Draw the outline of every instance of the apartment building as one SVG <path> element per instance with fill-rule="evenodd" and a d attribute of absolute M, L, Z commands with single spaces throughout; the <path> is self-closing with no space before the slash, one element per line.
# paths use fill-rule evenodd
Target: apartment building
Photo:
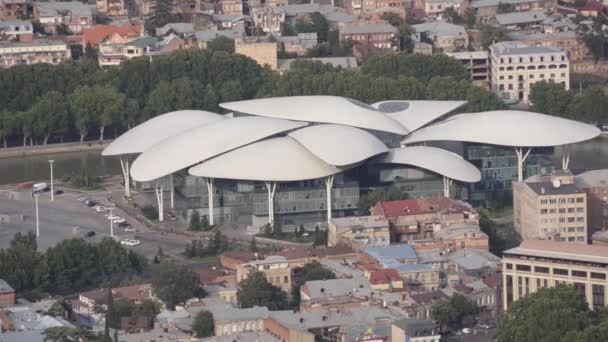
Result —
<path fill-rule="evenodd" d="M 477 0 L 475 1 L 470 1 L 468 7 L 472 9 L 476 16 L 477 24 L 495 24 L 499 6 L 502 3 L 506 3 L 511 5 L 511 12 L 520 12 L 540 10 L 551 13 L 557 10 L 557 0 Z"/>
<path fill-rule="evenodd" d="M 588 236 L 587 221 L 587 194 L 574 184 L 574 177 L 568 172 L 553 173 L 549 179 L 545 178 L 537 182 L 520 182 L 514 183 L 513 192 L 514 216 L 514 227 L 521 236 L 523 240 L 538 239 L 568 242 L 587 243 Z"/>
<path fill-rule="evenodd" d="M 124 0 L 96 0 L 96 4 L 98 12 L 105 15 L 113 17 L 114 16 L 125 16 L 128 14 L 127 7 L 127 2 Z"/>
<path fill-rule="evenodd" d="M 460 61 L 469 72 L 471 81 L 476 85 L 488 87 L 490 79 L 490 70 L 489 55 L 487 51 L 466 51 L 464 52 L 459 52 L 445 53 L 449 56 Z"/>
<path fill-rule="evenodd" d="M 595 231 L 600 230 L 604 231 L 608 229 L 608 169 L 604 169 L 600 170 L 593 170 L 585 172 L 575 176 L 574 182 L 577 187 L 587 193 L 587 215 L 588 231 Z"/>
<path fill-rule="evenodd" d="M 83 29 L 94 26 L 94 16 L 96 13 L 96 6 L 84 4 L 80 2 L 68 2 L 51 1 L 47 2 L 36 2 L 34 6 L 34 18 L 39 20 L 40 24 L 44 27 L 45 33 L 50 34 L 63 33 L 58 31 L 59 26 L 65 26 L 69 33 L 76 34 L 82 33 Z"/>
<path fill-rule="evenodd" d="M 328 227 L 328 246 L 332 247 L 341 244 L 350 245 L 354 247 L 373 246 L 386 246 L 390 245 L 390 232 L 388 220 L 383 216 L 364 216 L 360 217 L 354 217 L 334 218 L 330 220 Z"/>
<path fill-rule="evenodd" d="M 12 20 L 8 21 L 0 21 L 0 41 L 7 40 L 26 42 L 32 42 L 34 38 L 33 33 L 33 24 L 29 21 Z"/>
<path fill-rule="evenodd" d="M 222 0 L 221 3 L 221 8 L 222 14 L 235 15 L 243 15 L 243 1 L 241 0 Z"/>
<path fill-rule="evenodd" d="M 427 41 L 431 41 L 436 49 L 440 49 L 444 52 L 452 52 L 468 48 L 469 44 L 469 38 L 466 30 L 464 26 L 456 25 L 442 21 L 435 21 L 414 25 L 411 26 L 415 30 L 414 39 L 416 42 Z"/>
<path fill-rule="evenodd" d="M 446 9 L 451 8 L 457 12 L 461 12 L 460 11 L 461 0 L 426 0 L 424 9 L 427 16 L 433 18 L 439 17 L 444 13 Z"/>
<path fill-rule="evenodd" d="M 607 279 L 608 253 L 608 246 L 603 246 L 572 244 L 553 241 L 529 240 L 523 241 L 520 246 L 503 252 L 502 264 L 503 276 L 503 307 L 506 311 L 513 302 L 535 292 L 540 288 L 553 287 L 559 284 L 573 285 L 585 298 L 590 308 L 595 309 L 602 309 L 608 302 L 608 283 Z"/>
<path fill-rule="evenodd" d="M 71 51 L 68 45 L 64 41 L 42 40 L 36 40 L 32 42 L 0 42 L 0 67 L 6 68 L 22 64 L 34 64 L 41 63 L 58 64 L 71 58 Z"/>
<path fill-rule="evenodd" d="M 360 24 L 348 25 L 342 28 L 339 32 L 340 42 L 344 43 L 344 41 L 349 40 L 363 44 L 363 45 L 380 49 L 387 49 L 396 50 L 398 47 L 398 29 L 391 25 L 384 23 L 372 24 L 374 23 L 368 23 L 364 24 Z"/>
<path fill-rule="evenodd" d="M 286 15 L 284 9 L 278 7 L 264 6 L 262 7 L 255 7 L 250 10 L 252 19 L 255 26 L 261 28 L 263 32 L 268 33 L 279 33 L 280 35 L 282 25 L 286 19 Z"/>
<path fill-rule="evenodd" d="M 0 0 L 0 20 L 15 20 L 27 18 L 29 14 L 28 7 L 28 0 Z"/>
<path fill-rule="evenodd" d="M 250 273 L 257 271 L 264 273 L 268 281 L 273 285 L 279 287 L 287 293 L 291 293 L 291 287 L 292 272 L 288 260 L 283 256 L 271 255 L 263 259 L 251 261 L 238 266 L 237 269 L 237 283 L 247 278 Z"/>
<path fill-rule="evenodd" d="M 520 42 L 500 42 L 493 44 L 490 48 L 491 74 L 491 86 L 493 91 L 506 100 L 520 101 L 524 103 L 528 103 L 531 85 L 540 81 L 551 81 L 562 85 L 567 91 L 570 87 L 570 63 L 566 54 L 558 49 L 543 47 L 532 47 Z"/>

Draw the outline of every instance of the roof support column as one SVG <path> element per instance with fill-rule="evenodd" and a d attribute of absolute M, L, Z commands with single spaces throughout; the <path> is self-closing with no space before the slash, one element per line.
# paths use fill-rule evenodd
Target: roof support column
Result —
<path fill-rule="evenodd" d="M 158 216 L 159 222 L 164 222 L 164 206 L 163 201 L 164 203 L 163 194 L 163 190 L 162 185 L 158 184 L 156 185 L 155 191 L 157 200 L 158 208 Z"/>
<path fill-rule="evenodd" d="M 570 150 L 569 146 L 564 146 L 564 150 L 565 154 L 563 155 L 562 156 L 562 170 L 566 171 L 569 169 L 570 155 Z"/>
<path fill-rule="evenodd" d="M 524 147 L 515 147 L 515 152 L 517 157 L 518 177 L 518 181 L 521 182 L 523 181 L 523 169 L 524 163 L 527 158 L 531 152 L 532 148 L 528 148 L 524 155 L 523 148 Z"/>
<path fill-rule="evenodd" d="M 173 178 L 173 174 L 171 174 L 169 175 L 170 179 L 170 205 L 171 209 L 174 209 L 175 207 L 174 199 L 175 195 Z"/>
<path fill-rule="evenodd" d="M 443 177 L 444 197 L 449 198 L 450 198 L 450 192 L 453 181 L 453 180 L 445 176 Z"/>
<path fill-rule="evenodd" d="M 326 190 L 327 210 L 327 219 L 328 225 L 332 217 L 332 189 L 334 181 L 334 175 L 332 175 L 327 177 L 326 182 Z"/>
<path fill-rule="evenodd" d="M 208 195 L 208 215 L 209 223 L 212 227 L 214 224 L 214 195 L 213 178 L 204 178 L 207 187 Z"/>
<path fill-rule="evenodd" d="M 130 185 L 129 160 L 127 156 L 123 155 L 121 155 L 120 160 L 121 168 L 123 176 L 124 182 L 124 187 L 125 197 L 128 198 L 130 197 Z"/>
<path fill-rule="evenodd" d="M 268 193 L 268 222 L 272 228 L 273 226 L 274 228 L 274 197 L 276 189 L 276 182 L 271 182 L 267 181 L 265 183 Z"/>

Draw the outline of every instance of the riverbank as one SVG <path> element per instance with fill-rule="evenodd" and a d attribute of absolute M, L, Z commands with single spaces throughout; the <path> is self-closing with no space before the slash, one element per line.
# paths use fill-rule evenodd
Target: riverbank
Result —
<path fill-rule="evenodd" d="M 24 157 L 40 155 L 46 155 L 59 153 L 78 152 L 95 151 L 104 149 L 113 140 L 105 140 L 101 141 L 89 141 L 81 143 L 77 142 L 73 143 L 61 143 L 44 145 L 13 147 L 2 149 L 0 149 L 0 159 L 7 158 Z"/>

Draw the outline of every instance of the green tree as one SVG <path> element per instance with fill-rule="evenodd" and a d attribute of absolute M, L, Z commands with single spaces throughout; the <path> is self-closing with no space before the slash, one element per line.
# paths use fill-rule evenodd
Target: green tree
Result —
<path fill-rule="evenodd" d="M 3 141 L 3 147 L 7 149 L 7 138 L 15 134 L 17 126 L 17 122 L 15 113 L 13 113 L 5 110 L 0 112 L 0 135 Z"/>
<path fill-rule="evenodd" d="M 234 54 L 235 50 L 235 44 L 234 40 L 227 37 L 222 36 L 212 40 L 207 43 L 207 49 L 211 50 L 212 51 L 223 51 L 232 54 Z"/>
<path fill-rule="evenodd" d="M 152 8 L 151 15 L 145 22 L 145 28 L 147 32 L 151 35 L 155 35 L 156 29 L 174 21 L 177 19 L 173 12 L 173 2 L 169 0 L 154 0 Z"/>
<path fill-rule="evenodd" d="M 389 78 L 398 78 L 401 76 L 412 77 L 425 82 L 436 76 L 450 76 L 457 80 L 468 80 L 469 74 L 462 64 L 458 61 L 445 55 L 438 55 L 428 56 L 417 54 L 409 54 L 399 53 L 397 54 L 390 54 L 383 56 L 368 58 L 361 66 L 361 73 L 367 75 L 378 77 L 383 76 Z"/>
<path fill-rule="evenodd" d="M 449 301 L 440 301 L 433 304 L 431 310 L 431 314 L 432 318 L 436 321 L 439 326 L 441 331 L 447 331 L 450 325 L 455 320 L 456 314 L 455 310 Z"/>
<path fill-rule="evenodd" d="M 560 84 L 555 83 L 552 81 L 540 81 L 531 85 L 530 90 L 529 100 L 532 105 L 532 111 L 543 113 L 560 117 L 567 117 L 567 109 L 573 98 L 572 94 L 563 88 L 565 87 Z"/>
<path fill-rule="evenodd" d="M 328 280 L 336 278 L 335 274 L 330 270 L 321 265 L 318 261 L 314 261 L 306 264 L 303 267 L 295 269 L 293 274 L 292 281 L 292 296 L 291 306 L 294 308 L 298 308 L 300 304 L 300 289 L 307 281 L 324 280 Z"/>
<path fill-rule="evenodd" d="M 506 30 L 502 28 L 489 25 L 483 25 L 480 29 L 480 37 L 481 43 L 483 48 L 486 49 L 494 43 L 497 42 L 505 41 L 509 40 L 509 38 Z"/>
<path fill-rule="evenodd" d="M 10 243 L 10 247 L 5 249 L 0 250 L 0 273 L 3 279 L 7 281 L 17 292 L 22 293 L 29 291 L 38 290 L 46 286 L 48 279 L 48 270 L 45 258 L 37 249 L 36 234 L 30 231 L 26 234 L 16 233 Z"/>
<path fill-rule="evenodd" d="M 26 111 L 24 112 L 19 112 L 15 114 L 17 119 L 19 130 L 23 137 L 23 146 L 27 146 L 28 137 L 30 141 L 30 145 L 33 145 L 34 123 L 34 116 L 31 111 Z"/>
<path fill-rule="evenodd" d="M 96 247 L 79 238 L 74 238 L 61 241 L 60 243 L 47 249 L 46 256 L 49 272 L 49 290 L 56 292 L 75 292 L 99 283 L 101 279 L 98 268 Z"/>
<path fill-rule="evenodd" d="M 279 288 L 269 283 L 263 273 L 258 271 L 256 271 L 249 274 L 247 278 L 243 280 L 239 283 L 239 289 L 237 292 L 237 298 L 239 303 L 242 308 L 249 308 L 255 306 L 266 306 L 271 311 L 287 309 L 288 305 L 286 293 Z"/>
<path fill-rule="evenodd" d="M 92 331 L 82 328 L 76 328 L 66 327 L 60 326 L 62 327 L 53 327 L 45 329 L 43 333 L 45 342 L 59 342 L 82 341 L 88 342 L 97 341 L 101 341 Z"/>
<path fill-rule="evenodd" d="M 202 338 L 209 337 L 214 335 L 214 322 L 212 313 L 206 310 L 202 310 L 196 315 L 192 324 L 192 330 L 197 338 Z"/>
<path fill-rule="evenodd" d="M 189 221 L 189 229 L 194 231 L 198 231 L 201 230 L 200 214 L 199 213 L 197 210 L 193 210 Z"/>
<path fill-rule="evenodd" d="M 180 265 L 170 262 L 164 261 L 152 268 L 152 285 L 156 294 L 170 309 L 174 309 L 177 304 L 182 303 L 195 295 L 199 285 L 199 278 L 191 269 L 184 265 Z"/>
<path fill-rule="evenodd" d="M 608 98 L 605 93 L 602 86 L 598 85 L 593 85 L 585 89 L 585 90 L 581 96 L 575 96 L 571 102 L 570 102 L 566 111 L 566 116 L 571 119 L 582 121 L 596 125 L 600 123 L 605 122 L 608 118 Z"/>
<path fill-rule="evenodd" d="M 89 131 L 94 125 L 98 126 L 100 134 L 100 140 L 103 140 L 105 128 L 113 124 L 119 124 L 124 123 L 123 115 L 126 104 L 126 97 L 122 94 L 117 92 L 114 88 L 107 86 L 79 86 L 69 97 L 70 109 L 74 116 L 75 124 L 79 131 L 81 136 L 80 141 L 83 142 Z"/>
<path fill-rule="evenodd" d="M 252 237 L 251 241 L 250 242 L 250 251 L 255 252 L 257 252 L 257 243 L 255 237 Z"/>
<path fill-rule="evenodd" d="M 502 236 L 499 231 L 499 226 L 496 222 L 491 219 L 487 210 L 481 209 L 478 211 L 479 215 L 479 224 L 480 228 L 484 233 L 488 235 L 490 251 L 491 252 L 496 255 L 501 256 L 506 244 L 505 240 Z"/>
<path fill-rule="evenodd" d="M 319 42 L 327 42 L 329 29 L 329 24 L 326 18 L 322 14 L 318 12 L 313 12 L 310 16 L 306 18 L 302 18 L 297 20 L 295 26 L 295 31 L 298 33 L 308 33 L 312 32 L 317 33 L 317 38 Z"/>
<path fill-rule="evenodd" d="M 130 263 L 127 250 L 118 242 L 112 238 L 108 237 L 104 237 L 101 242 L 95 245 L 97 268 L 107 277 L 111 278 L 127 272 L 130 267 Z"/>
<path fill-rule="evenodd" d="M 69 119 L 68 106 L 66 101 L 64 95 L 57 91 L 50 91 L 37 99 L 31 109 L 34 121 L 34 130 L 38 136 L 44 136 L 43 144 L 46 145 L 51 134 L 59 134 L 63 135 L 67 133 L 69 126 Z"/>
<path fill-rule="evenodd" d="M 434 304 L 431 309 L 431 316 L 438 322 L 443 332 L 447 329 L 460 329 L 464 326 L 464 322 L 467 317 L 471 317 L 477 310 L 475 304 L 462 295 L 458 294 L 454 294 L 448 301 L 441 301 Z"/>

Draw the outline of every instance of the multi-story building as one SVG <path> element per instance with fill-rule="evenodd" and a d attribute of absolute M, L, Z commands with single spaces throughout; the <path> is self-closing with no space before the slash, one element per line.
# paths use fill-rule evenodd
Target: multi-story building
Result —
<path fill-rule="evenodd" d="M 0 20 L 18 20 L 27 18 L 29 14 L 28 5 L 28 0 L 0 0 Z"/>
<path fill-rule="evenodd" d="M 503 0 L 478 0 L 474 1 L 469 1 L 468 8 L 470 8 L 474 11 L 476 18 L 478 24 L 496 24 L 496 14 L 501 3 L 507 3 L 511 5 L 511 12 L 521 12 L 535 10 L 540 10 L 552 13 L 557 10 L 557 0 L 510 0 L 507 2 Z"/>
<path fill-rule="evenodd" d="M 235 40 L 235 53 L 244 55 L 254 60 L 261 65 L 267 65 L 271 67 L 271 69 L 276 70 L 278 62 L 277 59 L 278 46 L 276 42 L 272 42 L 267 40 L 253 39 L 242 39 Z"/>
<path fill-rule="evenodd" d="M 138 57 L 146 56 L 150 57 L 169 54 L 185 48 L 189 45 L 182 39 L 173 34 L 160 39 L 153 37 L 147 37 L 131 39 L 117 35 L 111 37 L 99 44 L 98 61 L 100 66 L 113 66 L 118 65 L 127 60 Z"/>
<path fill-rule="evenodd" d="M 568 172 L 553 173 L 550 179 L 542 179 L 538 182 L 516 182 L 513 186 L 514 227 L 524 240 L 535 239 L 543 239 L 570 242 L 586 243 L 588 238 L 587 219 L 587 194 L 574 184 L 574 177 Z"/>
<path fill-rule="evenodd" d="M 222 0 L 221 3 L 221 10 L 222 14 L 239 15 L 243 15 L 243 1 L 241 0 Z"/>
<path fill-rule="evenodd" d="M 269 316 L 269 310 L 265 307 L 253 306 L 255 307 L 241 309 L 232 307 L 228 305 L 212 305 L 206 308 L 209 311 L 213 314 L 214 326 L 214 336 L 228 336 L 250 332 L 262 332 L 264 329 L 264 320 Z"/>
<path fill-rule="evenodd" d="M 425 0 L 425 6 L 424 10 L 428 17 L 435 18 L 442 15 L 446 9 L 451 8 L 457 12 L 461 12 L 460 11 L 461 0 Z"/>
<path fill-rule="evenodd" d="M 362 3 L 362 8 L 364 14 L 390 9 L 393 13 L 397 13 L 404 18 L 406 13 L 406 8 L 409 2 L 405 0 L 363 0 Z"/>
<path fill-rule="evenodd" d="M 521 42 L 501 42 L 493 44 L 490 48 L 491 69 L 491 80 L 492 90 L 505 100 L 513 100 L 528 103 L 531 85 L 540 81 L 551 81 L 562 85 L 566 90 L 570 89 L 570 61 L 565 53 L 557 49 L 542 47 L 531 47 Z"/>
<path fill-rule="evenodd" d="M 460 52 L 446 53 L 447 55 L 460 61 L 461 61 L 470 74 L 470 80 L 475 84 L 480 86 L 489 87 L 490 75 L 490 70 L 489 55 L 487 51 L 468 51 L 466 52 Z"/>
<path fill-rule="evenodd" d="M 79 34 L 86 28 L 94 26 L 94 13 L 96 13 L 96 6 L 84 4 L 80 2 L 66 2 L 51 1 L 47 2 L 36 2 L 34 8 L 34 18 L 38 19 L 47 34 L 55 34 L 59 33 L 64 34 L 59 27 L 64 27 L 70 33 L 75 34 Z"/>
<path fill-rule="evenodd" d="M 83 29 L 83 41 L 82 45 L 84 50 L 88 45 L 93 48 L 97 48 L 101 42 L 105 41 L 109 38 L 116 41 L 121 40 L 127 41 L 140 37 L 142 31 L 142 27 L 133 25 L 126 24 L 121 26 L 117 25 L 99 25 L 92 27 Z"/>
<path fill-rule="evenodd" d="M 284 9 L 278 7 L 265 6 L 261 7 L 256 7 L 251 9 L 251 15 L 253 22 L 255 26 L 261 28 L 263 32 L 268 33 L 276 33 L 280 34 L 282 25 L 286 19 L 286 15 Z"/>
<path fill-rule="evenodd" d="M 414 40 L 418 42 L 421 41 L 432 41 L 436 49 L 440 49 L 444 52 L 452 52 L 468 48 L 469 44 L 469 40 L 467 32 L 464 26 L 456 25 L 442 21 L 435 21 L 414 25 L 411 26 L 416 32 L 414 35 Z"/>
<path fill-rule="evenodd" d="M 41 63 L 58 64 L 71 58 L 71 51 L 68 45 L 62 41 L 40 40 L 36 40 L 32 42 L 0 42 L 0 67 L 6 68 L 22 64 L 34 64 Z"/>
<path fill-rule="evenodd" d="M 444 250 L 448 250 L 452 251 L 465 248 L 473 248 L 488 251 L 489 247 L 489 239 L 488 235 L 481 231 L 480 227 L 477 225 L 461 224 L 455 224 L 434 233 L 435 242 L 436 241 L 440 242 L 439 246 Z"/>
<path fill-rule="evenodd" d="M 415 320 L 407 318 L 393 322 L 392 327 L 392 332 L 391 336 L 393 341 L 425 342 L 439 342 L 441 339 L 441 334 L 435 323 L 431 320 Z"/>
<path fill-rule="evenodd" d="M 237 281 L 239 282 L 247 278 L 250 273 L 257 271 L 262 272 L 270 283 L 275 286 L 279 287 L 287 293 L 291 293 L 291 285 L 292 271 L 286 258 L 282 256 L 271 255 L 261 260 L 256 260 L 245 263 L 237 267 Z"/>
<path fill-rule="evenodd" d="M 608 264 L 608 246 L 603 246 L 572 244 L 553 241 L 530 240 L 522 242 L 520 246 L 503 252 L 502 264 L 503 282 L 503 310 L 511 308 L 512 303 L 542 288 L 553 287 L 559 284 L 573 285 L 585 298 L 590 308 L 595 309 L 602 309 L 608 302 L 608 284 L 606 271 Z"/>
<path fill-rule="evenodd" d="M 13 288 L 4 280 L 0 278 L 0 308 L 5 307 L 11 307 L 15 305 L 15 292 Z M 0 331 L 2 327 L 0 325 Z"/>
<path fill-rule="evenodd" d="M 96 0 L 97 11 L 102 14 L 113 17 L 116 16 L 127 16 L 127 2 L 124 0 Z"/>
<path fill-rule="evenodd" d="M 335 246 L 339 244 L 346 244 L 354 247 L 373 246 L 386 246 L 390 245 L 390 232 L 388 220 L 383 216 L 364 216 L 362 217 L 354 217 L 332 218 L 328 225 L 328 246 Z"/>
<path fill-rule="evenodd" d="M 583 40 L 578 37 L 575 31 L 571 30 L 572 31 L 546 32 L 536 32 L 532 33 L 528 32 L 514 32 L 508 35 L 511 39 L 519 41 L 532 47 L 543 47 L 557 49 L 564 52 L 570 61 L 577 61 L 589 58 L 589 49 Z"/>
<path fill-rule="evenodd" d="M 608 169 L 601 170 L 594 170 L 585 172 L 575 176 L 574 181 L 575 185 L 587 193 L 587 220 L 588 228 L 590 232 L 599 230 L 603 231 L 608 229 Z"/>
<path fill-rule="evenodd" d="M 281 36 L 276 38 L 279 42 L 286 53 L 290 53 L 295 54 L 298 56 L 306 56 L 307 52 L 317 46 L 318 42 L 317 35 L 316 31 L 311 33 L 299 33 L 295 36 Z"/>
<path fill-rule="evenodd" d="M 34 37 L 33 34 L 33 24 L 29 21 L 12 20 L 8 21 L 0 21 L 0 41 L 6 40 L 26 42 L 32 42 Z"/>
<path fill-rule="evenodd" d="M 391 25 L 384 23 L 373 24 L 371 23 L 360 23 L 358 24 L 348 25 L 339 30 L 340 43 L 343 43 L 348 40 L 360 43 L 365 46 L 381 49 L 397 50 L 398 46 L 398 29 Z"/>

